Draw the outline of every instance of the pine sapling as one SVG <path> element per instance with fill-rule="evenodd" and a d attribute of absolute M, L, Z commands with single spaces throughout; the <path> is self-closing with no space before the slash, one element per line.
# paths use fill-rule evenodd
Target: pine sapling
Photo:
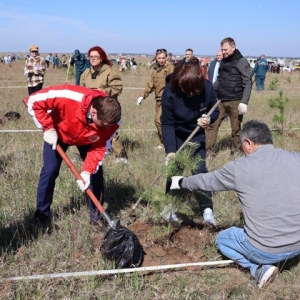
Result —
<path fill-rule="evenodd" d="M 279 96 L 275 98 L 270 98 L 269 101 L 269 105 L 271 108 L 275 108 L 279 109 L 279 114 L 275 114 L 272 121 L 280 123 L 280 125 L 281 129 L 279 130 L 281 135 L 282 134 L 284 133 L 284 119 L 285 121 L 284 114 L 286 103 L 290 100 L 286 97 L 283 97 L 283 91 L 279 91 Z"/>

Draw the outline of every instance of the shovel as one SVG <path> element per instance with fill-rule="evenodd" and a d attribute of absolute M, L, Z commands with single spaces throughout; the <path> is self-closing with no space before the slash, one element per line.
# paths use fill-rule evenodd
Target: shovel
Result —
<path fill-rule="evenodd" d="M 102 244 L 100 250 L 104 258 L 115 261 L 115 267 L 118 269 L 132 267 L 138 267 L 142 265 L 143 259 L 143 249 L 136 235 L 126 227 L 121 226 L 119 218 L 112 220 L 108 214 L 95 196 L 90 188 L 85 191 L 100 212 L 108 224 L 108 227 Z M 60 146 L 61 145 L 57 145 L 56 151 L 60 154 L 62 158 L 76 178 L 78 180 L 82 180 L 81 176 L 77 170 L 74 165 Z"/>

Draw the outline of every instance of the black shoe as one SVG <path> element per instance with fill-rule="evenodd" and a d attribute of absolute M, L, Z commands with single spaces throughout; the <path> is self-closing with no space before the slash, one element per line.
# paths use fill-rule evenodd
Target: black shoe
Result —
<path fill-rule="evenodd" d="M 53 230 L 53 226 L 52 221 L 50 216 L 47 216 L 43 215 L 38 211 L 36 211 L 32 219 L 31 224 L 34 230 L 35 229 L 40 229 L 44 232 L 51 233 Z"/>

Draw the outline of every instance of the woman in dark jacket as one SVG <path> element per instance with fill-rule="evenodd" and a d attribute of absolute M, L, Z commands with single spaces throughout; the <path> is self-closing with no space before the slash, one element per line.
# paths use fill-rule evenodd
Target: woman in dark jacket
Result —
<path fill-rule="evenodd" d="M 161 119 L 163 140 L 167 156 L 166 165 L 176 152 L 197 126 L 201 127 L 190 141 L 199 145 L 196 149 L 194 155 L 200 155 L 203 160 L 198 166 L 195 174 L 203 173 L 207 173 L 205 160 L 206 156 L 205 133 L 205 129 L 209 124 L 213 122 L 218 118 L 219 112 L 218 108 L 213 112 L 210 118 L 206 117 L 205 113 L 211 109 L 217 101 L 217 98 L 213 86 L 209 81 L 205 79 L 200 67 L 197 57 L 193 57 L 187 62 L 179 62 L 176 66 L 173 73 L 167 76 L 166 81 L 166 85 L 162 97 L 162 112 Z M 212 195 L 210 191 L 205 191 L 209 201 L 202 201 L 201 206 L 203 210 L 204 223 L 215 225 L 215 221 L 213 213 L 213 205 L 211 199 Z"/>

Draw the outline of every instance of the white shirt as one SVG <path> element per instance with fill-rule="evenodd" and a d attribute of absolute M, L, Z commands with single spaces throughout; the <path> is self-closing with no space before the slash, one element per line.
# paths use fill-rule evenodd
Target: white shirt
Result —
<path fill-rule="evenodd" d="M 212 83 L 214 83 L 217 79 L 219 69 L 220 65 L 220 63 L 221 62 L 217 61 L 215 66 L 213 76 Z"/>

